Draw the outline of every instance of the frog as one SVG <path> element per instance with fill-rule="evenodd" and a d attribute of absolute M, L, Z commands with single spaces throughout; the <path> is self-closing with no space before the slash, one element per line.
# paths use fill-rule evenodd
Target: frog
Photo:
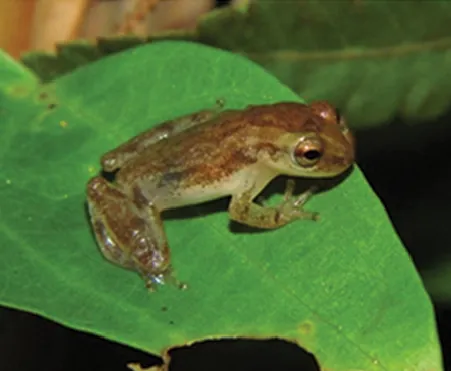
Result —
<path fill-rule="evenodd" d="M 242 109 L 223 109 L 223 102 L 218 101 L 216 106 L 167 121 L 140 133 L 101 156 L 100 163 L 104 174 L 115 174 L 112 181 L 101 175 L 94 176 L 87 182 L 87 202 L 91 225 L 101 253 L 109 262 L 139 273 L 149 291 L 156 291 L 159 285 L 171 283 L 185 290 L 187 285 L 176 278 L 171 261 L 171 251 L 165 231 L 162 214 L 166 210 L 197 204 L 229 196 L 228 215 L 232 221 L 260 229 L 277 229 L 296 220 L 318 220 L 319 213 L 304 210 L 304 206 L 316 191 L 314 185 L 298 195 L 294 196 L 295 178 L 332 178 L 344 173 L 355 162 L 355 145 L 354 138 L 342 115 L 328 101 L 315 101 L 310 104 L 286 101 L 268 104 L 250 105 Z M 280 176 L 288 177 L 282 201 L 277 206 L 266 206 L 257 202 L 259 194 L 271 181 Z"/>

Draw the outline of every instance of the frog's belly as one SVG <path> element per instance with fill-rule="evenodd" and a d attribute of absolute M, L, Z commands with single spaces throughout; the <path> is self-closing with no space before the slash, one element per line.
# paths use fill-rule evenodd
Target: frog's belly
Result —
<path fill-rule="evenodd" d="M 177 194 L 167 198 L 166 197 L 159 199 L 157 203 L 160 210 L 168 209 L 191 205 L 197 204 L 224 197 L 232 194 L 229 192 L 217 190 L 216 191 L 209 189 L 208 190 L 202 189 L 196 187 L 187 191 L 182 195 Z"/>
<path fill-rule="evenodd" d="M 239 192 L 246 186 L 246 182 L 240 177 L 236 175 L 207 185 L 199 184 L 187 187 L 182 187 L 174 188 L 169 186 L 161 188 L 147 187 L 141 188 L 144 190 L 146 189 L 150 191 L 143 191 L 144 196 L 156 204 L 157 208 L 162 210 L 197 204 L 231 195 Z"/>
<path fill-rule="evenodd" d="M 213 200 L 231 195 L 239 191 L 240 184 L 232 181 L 226 182 L 218 182 L 207 187 L 197 185 L 184 190 L 181 193 L 179 190 L 170 195 L 161 195 L 158 199 L 157 203 L 160 209 L 168 209 L 197 204 Z"/>

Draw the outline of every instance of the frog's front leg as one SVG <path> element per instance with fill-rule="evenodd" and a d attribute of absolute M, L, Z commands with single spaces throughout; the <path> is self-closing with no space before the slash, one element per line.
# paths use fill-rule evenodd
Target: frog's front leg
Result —
<path fill-rule="evenodd" d="M 123 267 L 137 271 L 145 281 L 148 288 L 152 291 L 156 288 L 156 284 L 162 284 L 169 281 L 183 288 L 183 284 L 179 283 L 172 275 L 170 261 L 170 253 L 159 210 L 153 204 L 143 202 L 139 189 L 134 189 L 132 195 L 127 194 L 101 177 L 94 177 L 89 182 L 87 187 L 88 201 L 88 207 L 95 236 L 101 251 L 108 260 Z"/>
<path fill-rule="evenodd" d="M 259 205 L 253 202 L 256 195 L 254 190 L 250 189 L 240 194 L 232 196 L 229 206 L 229 215 L 232 220 L 254 227 L 265 229 L 274 229 L 287 224 L 292 221 L 299 219 L 318 220 L 318 213 L 302 211 L 302 207 L 314 193 L 314 188 L 309 189 L 294 199 L 292 198 L 294 187 L 294 180 L 290 179 L 287 183 L 283 201 L 277 207 L 267 207 Z"/>
<path fill-rule="evenodd" d="M 201 111 L 174 119 L 163 123 L 153 128 L 141 133 L 109 152 L 103 155 L 101 159 L 101 164 L 104 171 L 111 172 L 116 170 L 129 160 L 138 156 L 148 147 L 157 142 L 170 137 L 212 119 L 222 109 L 224 102 L 221 100 L 217 100 L 215 108 L 208 110 Z"/>

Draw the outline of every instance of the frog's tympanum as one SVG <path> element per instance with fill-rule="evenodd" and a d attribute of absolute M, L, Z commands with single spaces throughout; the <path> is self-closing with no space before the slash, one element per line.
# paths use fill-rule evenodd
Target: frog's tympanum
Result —
<path fill-rule="evenodd" d="M 163 210 L 194 204 L 230 195 L 231 199 L 228 208 L 230 219 L 250 226 L 267 229 L 274 229 L 298 219 L 316 219 L 317 213 L 304 211 L 302 207 L 314 191 L 310 189 L 296 197 L 292 195 L 294 184 L 293 180 L 288 180 L 284 200 L 277 207 L 264 207 L 252 201 L 271 180 L 280 175 L 312 178 L 337 176 L 351 166 L 354 160 L 354 143 L 350 132 L 335 110 L 327 102 L 316 102 L 309 105 L 292 102 L 252 106 L 242 110 L 214 110 L 202 111 L 167 122 L 140 134 L 104 155 L 100 160 L 104 172 L 116 172 L 114 183 L 100 176 L 93 177 L 87 185 L 88 205 L 94 232 L 102 253 L 108 260 L 139 273 L 150 290 L 156 289 L 156 285 L 169 281 L 184 287 L 171 273 L 170 252 L 161 216 Z"/>

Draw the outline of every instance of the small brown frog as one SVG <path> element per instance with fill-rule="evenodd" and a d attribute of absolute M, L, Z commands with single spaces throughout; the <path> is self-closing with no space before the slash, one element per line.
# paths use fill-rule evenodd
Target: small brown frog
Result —
<path fill-rule="evenodd" d="M 103 255 L 110 261 L 139 273 L 150 290 L 154 290 L 156 285 L 171 281 L 184 288 L 173 276 L 170 261 L 170 253 L 161 216 L 163 210 L 198 203 L 231 195 L 228 214 L 232 220 L 254 227 L 269 229 L 277 228 L 298 219 L 316 219 L 317 213 L 303 211 L 302 207 L 314 191 L 310 189 L 296 197 L 292 196 L 294 180 L 288 181 L 284 199 L 277 207 L 265 207 L 252 202 L 272 179 L 280 175 L 312 178 L 337 176 L 354 163 L 354 142 L 350 132 L 334 108 L 325 102 L 316 102 L 309 105 L 291 102 L 273 104 L 250 106 L 243 110 L 210 110 L 202 111 L 167 122 L 140 134 L 104 155 L 101 160 L 102 169 L 107 172 L 117 171 L 114 182 L 109 182 L 101 176 L 92 177 L 87 186 L 88 204 L 94 232 Z"/>

